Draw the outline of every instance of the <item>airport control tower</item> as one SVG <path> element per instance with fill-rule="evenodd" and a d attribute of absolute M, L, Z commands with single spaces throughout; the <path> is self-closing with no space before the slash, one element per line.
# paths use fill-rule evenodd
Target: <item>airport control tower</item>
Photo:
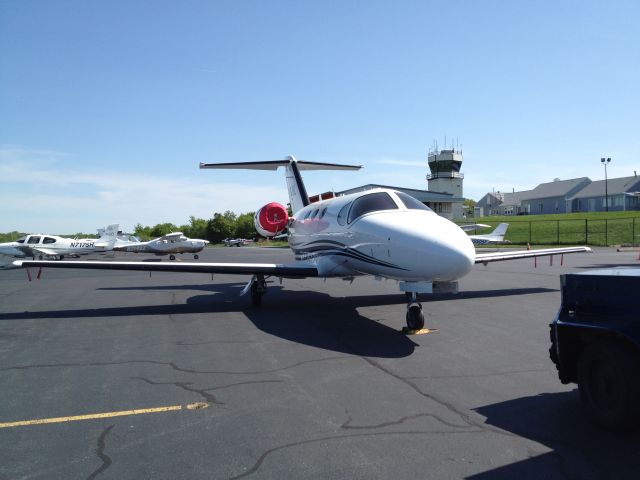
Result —
<path fill-rule="evenodd" d="M 448 150 L 434 150 L 428 153 L 428 163 L 431 173 L 427 175 L 428 185 L 428 190 L 431 191 L 449 193 L 458 198 L 463 197 L 463 179 L 464 175 L 460 173 L 461 166 L 463 159 L 462 152 L 454 149 Z"/>

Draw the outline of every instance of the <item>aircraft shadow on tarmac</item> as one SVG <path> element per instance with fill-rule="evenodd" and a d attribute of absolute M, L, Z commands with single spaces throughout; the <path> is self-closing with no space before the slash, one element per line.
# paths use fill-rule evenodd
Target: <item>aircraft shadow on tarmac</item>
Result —
<path fill-rule="evenodd" d="M 574 267 L 581 269 L 597 269 L 620 268 L 640 268 L 640 262 L 633 264 L 598 264 L 582 266 Z"/>
<path fill-rule="evenodd" d="M 478 408 L 474 410 L 486 418 L 486 423 L 521 437 L 529 439 L 544 445 L 553 451 L 492 470 L 468 477 L 473 480 L 518 479 L 558 479 L 577 478 L 586 479 L 597 478 L 636 479 L 640 470 L 640 434 L 618 435 L 603 430 L 591 424 L 583 413 L 577 389 L 572 391 L 544 394 L 520 398 Z"/>
<path fill-rule="evenodd" d="M 405 297 L 400 294 L 394 294 L 336 297 L 317 291 L 286 290 L 282 286 L 271 284 L 260 308 L 250 307 L 248 299 L 237 296 L 245 284 L 234 283 L 222 284 L 207 283 L 201 285 L 114 287 L 97 289 L 122 291 L 147 290 L 173 291 L 188 290 L 203 291 L 207 294 L 188 297 L 185 303 L 118 307 L 108 307 L 28 312 L 0 313 L 0 321 L 39 319 L 52 319 L 184 315 L 213 313 L 242 312 L 259 330 L 286 340 L 328 350 L 370 357 L 389 358 L 401 358 L 412 354 L 417 344 L 398 330 L 360 314 L 357 308 L 380 306 L 397 305 L 398 326 L 404 325 Z M 436 295 L 429 297 L 429 301 L 506 296 L 548 292 L 557 290 L 542 288 L 513 289 L 465 292 L 459 295 Z"/>

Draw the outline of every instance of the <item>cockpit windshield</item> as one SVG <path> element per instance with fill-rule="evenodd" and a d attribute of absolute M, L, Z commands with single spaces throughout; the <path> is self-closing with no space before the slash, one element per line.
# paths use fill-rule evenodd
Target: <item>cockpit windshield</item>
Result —
<path fill-rule="evenodd" d="M 396 194 L 402 202 L 407 209 L 416 209 L 430 211 L 432 212 L 433 210 L 415 198 L 405 193 L 396 191 Z"/>
<path fill-rule="evenodd" d="M 21 244 L 25 242 L 26 238 L 26 236 L 23 236 L 16 240 L 17 243 L 21 243 Z"/>
<path fill-rule="evenodd" d="M 350 223 L 364 214 L 376 211 L 391 210 L 398 209 L 398 206 L 388 193 L 384 192 L 378 192 L 358 197 L 353 203 L 349 212 L 348 223 Z"/>

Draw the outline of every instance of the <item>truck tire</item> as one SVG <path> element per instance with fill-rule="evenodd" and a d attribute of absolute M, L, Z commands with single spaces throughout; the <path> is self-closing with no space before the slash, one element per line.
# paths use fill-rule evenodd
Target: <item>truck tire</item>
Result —
<path fill-rule="evenodd" d="M 627 432 L 637 429 L 640 413 L 640 356 L 620 341 L 606 340 L 596 340 L 587 346 L 579 359 L 577 377 L 581 399 L 587 414 L 595 423 L 609 430 L 617 432 Z"/>

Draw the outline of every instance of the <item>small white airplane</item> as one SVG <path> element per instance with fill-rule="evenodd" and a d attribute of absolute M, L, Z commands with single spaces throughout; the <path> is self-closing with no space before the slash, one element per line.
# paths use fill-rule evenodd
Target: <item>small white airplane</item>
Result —
<path fill-rule="evenodd" d="M 110 251 L 115 243 L 118 227 L 118 223 L 107 227 L 101 237 L 97 239 L 73 239 L 47 234 L 34 234 L 26 235 L 13 242 L 0 243 L 0 254 L 19 258 L 26 257 L 31 257 L 34 259 L 58 259 L 62 260 L 65 256 L 75 257 L 85 254 Z"/>
<path fill-rule="evenodd" d="M 208 240 L 196 239 L 191 239 L 185 236 L 180 232 L 174 232 L 146 242 L 130 242 L 122 241 L 117 245 L 113 247 L 113 251 L 119 251 L 141 253 L 152 253 L 156 255 L 169 255 L 170 260 L 175 260 L 175 254 L 188 253 L 194 253 L 194 260 L 199 258 L 197 253 L 203 250 L 209 242 Z"/>
<path fill-rule="evenodd" d="M 208 164 L 200 164 L 201 169 L 239 169 L 272 170 L 284 167 L 290 202 L 293 215 L 290 219 L 285 206 L 271 203 L 260 209 L 256 215 L 261 228 L 274 235 L 288 227 L 288 242 L 295 255 L 295 262 L 284 264 L 260 263 L 175 263 L 77 261 L 73 262 L 13 261 L 15 266 L 133 270 L 252 275 L 241 294 L 251 293 L 252 304 L 257 307 L 267 289 L 266 278 L 340 277 L 349 280 L 362 274 L 397 280 L 400 288 L 408 297 L 406 319 L 408 330 L 421 330 L 425 324 L 422 306 L 417 300 L 417 293 L 457 292 L 457 280 L 469 273 L 475 264 L 516 259 L 592 251 L 587 247 L 572 247 L 477 254 L 469 236 L 454 223 L 438 215 L 422 203 L 405 193 L 383 188 L 350 194 L 310 203 L 300 172 L 304 170 L 357 170 L 362 167 L 297 160 L 290 155 L 286 160 Z"/>
<path fill-rule="evenodd" d="M 482 245 L 487 244 L 501 243 L 505 243 L 504 237 L 509 226 L 509 223 L 500 223 L 493 231 L 487 234 L 479 234 L 469 235 L 473 243 Z"/>
<path fill-rule="evenodd" d="M 252 240 L 241 238 L 227 238 L 222 241 L 222 242 L 225 246 L 230 247 L 239 247 L 248 245 L 254 242 Z"/>

